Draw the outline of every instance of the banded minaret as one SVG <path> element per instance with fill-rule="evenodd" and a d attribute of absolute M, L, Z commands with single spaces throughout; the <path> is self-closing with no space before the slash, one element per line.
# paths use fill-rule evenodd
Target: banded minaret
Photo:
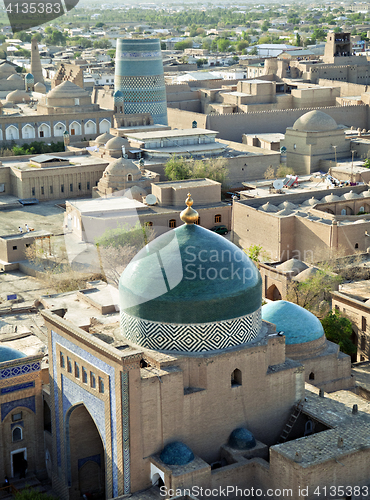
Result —
<path fill-rule="evenodd" d="M 167 106 L 162 57 L 159 39 L 117 39 L 115 81 L 115 91 L 122 91 L 124 100 L 124 110 L 125 114 L 148 113 L 152 115 L 154 123 L 167 125 Z"/>
<path fill-rule="evenodd" d="M 43 84 L 44 84 L 44 78 L 43 78 L 41 62 L 40 57 L 38 46 L 38 42 L 36 38 L 31 39 L 31 74 L 33 75 L 35 84 L 39 82 Z"/>

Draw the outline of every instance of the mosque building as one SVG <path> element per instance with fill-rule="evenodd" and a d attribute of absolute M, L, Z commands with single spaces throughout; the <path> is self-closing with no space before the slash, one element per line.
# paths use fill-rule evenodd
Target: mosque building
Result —
<path fill-rule="evenodd" d="M 156 238 L 137 254 L 122 274 L 119 285 L 120 317 L 120 342 L 112 346 L 65 319 L 60 307 L 42 312 L 49 335 L 50 395 L 53 433 L 52 472 L 53 488 L 61 499 L 79 499 L 84 492 L 111 498 L 137 492 L 153 487 L 153 498 L 160 498 L 160 486 L 178 491 L 195 486 L 207 488 L 233 486 L 261 488 L 296 488 L 294 498 L 303 498 L 297 487 L 305 483 L 310 489 L 309 500 L 316 498 L 313 486 L 352 484 L 363 486 L 368 482 L 367 465 L 370 461 L 370 411 L 356 394 L 345 391 L 351 378 L 349 358 L 345 354 L 329 356 L 335 349 L 326 339 L 320 322 L 310 313 L 295 305 L 281 301 L 262 306 L 262 281 L 257 267 L 241 250 L 228 240 L 196 224 L 199 215 L 192 207 L 193 200 L 188 196 L 187 207 L 181 214 L 183 225 Z M 305 371 L 315 374 L 309 380 L 311 384 L 334 381 L 335 399 L 305 382 Z M 343 478 L 343 464 L 349 471 L 348 480 Z"/>

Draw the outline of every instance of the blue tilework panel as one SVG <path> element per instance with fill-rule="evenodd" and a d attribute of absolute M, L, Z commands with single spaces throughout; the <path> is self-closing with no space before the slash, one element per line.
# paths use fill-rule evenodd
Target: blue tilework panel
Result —
<path fill-rule="evenodd" d="M 105 418 L 105 406 L 104 401 L 95 396 L 82 387 L 75 383 L 67 377 L 62 375 L 62 391 L 63 417 L 66 418 L 67 411 L 73 406 L 79 403 L 83 403 L 86 408 L 89 412 L 99 430 L 105 449 L 106 447 Z"/>
<path fill-rule="evenodd" d="M 36 363 L 32 363 L 10 367 L 0 370 L 0 380 L 23 375 L 33 372 L 38 371 L 40 371 L 41 367 L 41 366 L 40 362 L 34 362 Z"/>
<path fill-rule="evenodd" d="M 3 421 L 6 416 L 13 410 L 16 408 L 21 407 L 27 408 L 36 413 L 36 409 L 35 396 L 30 396 L 32 397 L 24 398 L 1 404 L 1 421 Z"/>
<path fill-rule="evenodd" d="M 35 382 L 33 381 L 29 382 L 28 382 L 16 385 L 3 388 L 2 388 L 0 392 L 2 395 L 26 389 L 35 387 Z"/>
<path fill-rule="evenodd" d="M 55 332 L 51 330 L 52 345 L 54 390 L 55 408 L 59 408 L 60 403 L 59 399 L 58 384 L 58 361 L 56 357 L 56 345 L 58 344 L 72 352 L 83 360 L 92 365 L 109 376 L 110 407 L 111 419 L 111 438 L 112 460 L 112 470 L 113 496 L 118 496 L 118 477 L 117 454 L 117 423 L 115 418 L 117 405 L 116 398 L 115 385 L 114 368 L 109 365 L 96 356 L 77 346 L 69 340 L 61 336 Z M 56 422 L 57 458 L 58 465 L 61 466 L 61 440 L 59 416 L 59 412 L 57 410 L 55 414 Z M 84 402 L 81 398 L 79 402 Z M 91 412 L 92 416 L 95 413 Z"/>
<path fill-rule="evenodd" d="M 124 494 L 129 494 L 131 489 L 130 482 L 130 451 L 129 428 L 129 393 L 128 378 L 128 374 L 126 371 L 125 373 L 121 372 L 122 392 L 122 419 L 123 441 L 123 452 L 124 474 Z"/>
<path fill-rule="evenodd" d="M 81 459 L 78 459 L 78 470 L 86 463 L 90 461 L 97 463 L 100 467 L 101 465 L 101 455 L 99 454 L 92 456 Z"/>

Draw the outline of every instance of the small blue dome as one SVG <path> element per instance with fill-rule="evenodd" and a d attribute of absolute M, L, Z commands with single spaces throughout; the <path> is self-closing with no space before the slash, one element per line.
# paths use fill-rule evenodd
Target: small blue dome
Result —
<path fill-rule="evenodd" d="M 34 76 L 30 73 L 28 73 L 25 77 L 26 80 L 34 80 Z"/>
<path fill-rule="evenodd" d="M 230 434 L 229 441 L 229 446 L 235 449 L 244 450 L 253 449 L 256 445 L 256 441 L 253 435 L 250 431 L 245 428 L 237 428 Z"/>
<path fill-rule="evenodd" d="M 160 458 L 165 465 L 185 465 L 189 463 L 194 459 L 194 455 L 190 448 L 181 442 L 174 442 L 165 446 L 161 453 Z"/>
<path fill-rule="evenodd" d="M 119 90 L 117 90 L 113 95 L 114 101 L 124 101 L 124 94 Z"/>
<path fill-rule="evenodd" d="M 0 362 L 12 361 L 13 360 L 21 358 L 26 357 L 26 355 L 15 349 L 7 347 L 0 347 Z"/>
<path fill-rule="evenodd" d="M 276 330 L 284 332 L 286 339 L 286 344 L 299 344 L 319 339 L 325 334 L 321 323 L 316 316 L 307 310 L 293 303 L 282 300 L 267 303 L 262 308 L 262 319 L 272 323 L 276 325 Z"/>

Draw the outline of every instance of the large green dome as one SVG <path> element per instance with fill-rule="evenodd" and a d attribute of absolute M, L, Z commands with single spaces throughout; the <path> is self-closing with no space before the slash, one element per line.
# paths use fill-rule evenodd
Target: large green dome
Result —
<path fill-rule="evenodd" d="M 157 238 L 140 251 L 127 267 L 121 276 L 119 285 L 121 316 L 121 329 L 124 337 L 143 347 L 167 351 L 190 352 L 198 352 L 228 348 L 249 342 L 257 337 L 261 328 L 261 278 L 257 268 L 244 252 L 223 237 L 197 225 L 186 224 Z"/>
<path fill-rule="evenodd" d="M 154 321 L 188 324 L 221 321 L 250 314 L 261 307 L 261 277 L 256 267 L 243 251 L 225 238 L 198 225 L 184 224 L 178 228 L 159 237 L 139 252 L 122 274 L 119 285 L 121 310 L 132 316 Z"/>

